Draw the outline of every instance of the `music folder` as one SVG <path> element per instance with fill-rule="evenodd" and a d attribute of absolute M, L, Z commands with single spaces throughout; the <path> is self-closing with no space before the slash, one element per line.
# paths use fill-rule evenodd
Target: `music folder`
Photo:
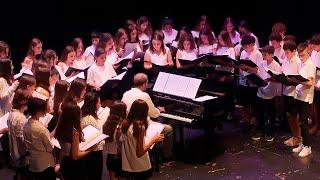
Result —
<path fill-rule="evenodd" d="M 163 132 L 164 126 L 164 125 L 160 123 L 156 122 L 151 122 L 153 123 L 149 123 L 147 129 L 146 128 L 145 144 L 149 143 L 152 139 L 155 136 L 161 134 L 162 130 Z M 154 144 L 149 148 L 152 149 L 154 145 Z"/>
<path fill-rule="evenodd" d="M 67 77 L 71 75 L 73 73 L 79 73 L 84 72 L 86 78 L 87 76 L 87 72 L 91 65 L 89 66 L 87 66 L 87 67 L 83 69 L 79 69 L 71 67 L 69 67 L 65 73 L 66 78 Z"/>
<path fill-rule="evenodd" d="M 305 78 L 300 75 L 286 75 L 282 73 L 277 73 L 270 70 L 268 70 L 268 75 L 269 73 L 271 77 L 277 82 L 279 82 L 287 86 L 296 86 L 300 84 L 301 83 L 292 82 L 288 80 L 288 77 L 292 79 L 294 79 L 300 82 L 305 82 L 309 80 Z"/>

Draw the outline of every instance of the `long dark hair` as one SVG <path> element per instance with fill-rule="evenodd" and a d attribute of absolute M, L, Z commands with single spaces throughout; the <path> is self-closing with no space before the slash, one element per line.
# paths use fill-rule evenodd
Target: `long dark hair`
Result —
<path fill-rule="evenodd" d="M 50 92 L 50 88 L 49 90 L 50 85 L 49 81 L 50 75 L 50 69 L 46 67 L 40 67 L 35 70 L 35 77 L 37 85 L 37 87 L 41 87 L 48 91 L 49 92 Z"/>
<path fill-rule="evenodd" d="M 43 44 L 42 43 L 38 38 L 33 38 L 30 43 L 29 46 L 28 53 L 27 51 L 27 56 L 28 56 L 34 60 L 36 59 L 35 55 L 36 56 L 34 53 L 33 48 L 39 44 Z"/>
<path fill-rule="evenodd" d="M 22 75 L 19 79 L 19 85 L 17 89 L 20 89 L 24 90 L 28 88 L 28 86 L 31 86 L 36 85 L 36 80 L 34 76 L 26 74 Z"/>
<path fill-rule="evenodd" d="M 14 98 L 13 96 L 12 107 L 14 109 L 19 110 L 24 106 L 26 106 L 28 101 L 31 97 L 32 96 L 30 96 L 21 89 L 18 89 L 15 93 Z"/>
<path fill-rule="evenodd" d="M 97 104 L 99 100 L 99 94 L 98 94 L 94 92 L 89 92 L 85 95 L 84 99 L 84 103 L 81 109 L 82 113 L 82 117 L 89 115 L 93 116 L 96 119 L 98 119 L 97 112 Z"/>
<path fill-rule="evenodd" d="M 126 120 L 124 122 L 122 128 L 122 133 L 126 134 L 131 124 L 133 124 L 133 136 L 137 138 L 139 136 L 140 130 L 140 126 L 143 125 L 147 130 L 148 124 L 147 118 L 148 116 L 148 110 L 149 110 L 148 106 L 146 102 L 140 99 L 136 100 L 135 100 L 132 105 Z"/>
<path fill-rule="evenodd" d="M 113 142 L 114 138 L 113 139 L 114 135 L 117 125 L 119 125 L 120 124 L 122 119 L 125 119 L 126 115 L 126 104 L 120 101 L 115 101 L 110 108 L 110 112 L 107 120 L 103 126 L 103 133 L 109 136 L 106 141 L 109 142 Z"/>
<path fill-rule="evenodd" d="M 76 101 L 80 99 L 81 97 L 81 93 L 85 90 L 86 86 L 86 84 L 84 80 L 79 78 L 77 78 L 71 83 L 70 88 L 67 94 L 62 103 L 62 107 L 65 103 L 72 101 L 76 103 Z"/>
<path fill-rule="evenodd" d="M 72 102 L 67 102 L 63 108 L 62 106 L 62 112 L 57 126 L 56 131 L 55 137 L 60 141 L 68 143 L 72 143 L 72 136 L 73 128 L 75 128 L 79 133 L 79 139 L 83 138 L 82 137 L 82 130 L 80 125 L 81 111 L 79 107 L 76 103 Z"/>
<path fill-rule="evenodd" d="M 0 62 L 0 77 L 4 78 L 7 82 L 10 86 L 12 82 L 12 61 L 9 59 L 2 59 Z"/>
<path fill-rule="evenodd" d="M 162 45 L 161 43 L 161 50 L 163 54 L 166 54 L 166 50 L 165 48 L 164 41 L 163 43 L 164 38 L 163 36 L 157 33 L 153 33 L 155 34 L 153 35 L 150 43 L 150 51 L 153 53 L 155 53 L 155 50 L 152 44 L 152 40 L 157 40 L 161 41 Z"/>
<path fill-rule="evenodd" d="M 70 85 L 67 81 L 61 80 L 60 80 L 56 82 L 55 87 L 54 100 L 54 104 L 53 111 L 54 109 L 54 114 L 57 115 L 59 114 L 59 107 L 64 98 L 68 91 L 68 89 Z"/>

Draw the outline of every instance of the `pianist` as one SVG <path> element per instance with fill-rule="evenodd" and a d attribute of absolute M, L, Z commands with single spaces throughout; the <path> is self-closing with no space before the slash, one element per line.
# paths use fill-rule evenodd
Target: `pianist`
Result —
<path fill-rule="evenodd" d="M 144 92 L 147 90 L 148 79 L 147 75 L 142 73 L 139 73 L 134 76 L 134 87 L 129 90 L 123 94 L 122 101 L 126 104 L 127 108 L 127 113 L 128 113 L 130 109 L 133 102 L 138 99 L 144 100 L 148 105 L 149 109 L 148 114 L 148 119 L 149 123 L 155 123 L 149 118 L 158 118 L 160 114 L 160 112 L 164 112 L 165 111 L 164 107 L 155 107 L 148 93 Z M 173 156 L 173 149 L 172 151 L 173 143 L 173 129 L 170 125 L 164 124 L 163 125 L 165 126 L 163 131 L 162 132 L 165 136 L 165 138 L 163 142 L 163 153 L 164 161 L 168 161 L 172 160 Z"/>

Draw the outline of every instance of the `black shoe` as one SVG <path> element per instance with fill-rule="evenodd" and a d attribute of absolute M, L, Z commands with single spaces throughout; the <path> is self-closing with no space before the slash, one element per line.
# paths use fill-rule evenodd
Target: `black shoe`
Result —
<path fill-rule="evenodd" d="M 262 137 L 262 133 L 255 133 L 251 138 L 256 141 L 259 141 Z"/>

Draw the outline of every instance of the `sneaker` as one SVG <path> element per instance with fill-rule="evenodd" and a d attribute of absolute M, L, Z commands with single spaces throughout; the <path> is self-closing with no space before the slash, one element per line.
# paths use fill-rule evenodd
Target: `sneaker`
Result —
<path fill-rule="evenodd" d="M 299 157 L 304 157 L 308 156 L 312 153 L 311 148 L 310 146 L 305 146 L 299 154 Z"/>
<path fill-rule="evenodd" d="M 299 145 L 299 146 L 293 149 L 292 148 L 292 152 L 296 153 L 300 153 L 304 147 L 302 143 Z"/>
<path fill-rule="evenodd" d="M 262 133 L 255 133 L 252 137 L 253 140 L 258 141 L 261 139 L 262 135 Z"/>
<path fill-rule="evenodd" d="M 269 142 L 273 142 L 274 140 L 274 136 L 272 135 L 266 135 L 265 138 L 266 141 Z"/>

